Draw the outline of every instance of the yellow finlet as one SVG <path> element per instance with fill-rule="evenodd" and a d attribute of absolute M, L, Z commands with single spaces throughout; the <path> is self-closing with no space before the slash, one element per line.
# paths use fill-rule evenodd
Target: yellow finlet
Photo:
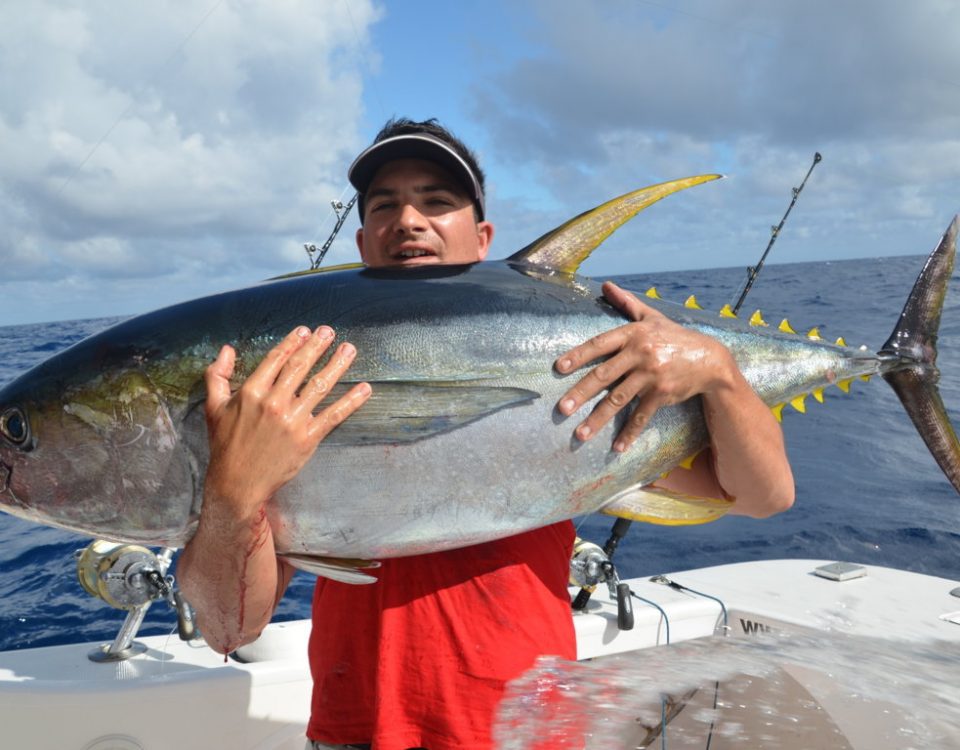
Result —
<path fill-rule="evenodd" d="M 761 313 L 758 308 L 751 316 L 749 323 L 752 326 L 757 326 L 768 327 L 768 323 L 764 320 Z"/>
<path fill-rule="evenodd" d="M 872 376 L 871 374 L 863 374 L 859 376 L 861 380 L 865 382 L 869 382 L 869 381 Z"/>
<path fill-rule="evenodd" d="M 646 297 L 654 299 L 662 299 L 662 298 L 655 287 L 650 287 L 645 293 Z"/>
<path fill-rule="evenodd" d="M 695 295 L 691 294 L 684 302 L 684 307 L 692 309 L 702 310 L 703 309 L 696 299 Z"/>
<path fill-rule="evenodd" d="M 802 394 L 799 396 L 791 399 L 790 403 L 793 408 L 797 411 L 804 414 L 806 410 L 805 403 L 806 394 Z"/>
<path fill-rule="evenodd" d="M 729 318 L 737 318 L 736 314 L 728 303 L 724 305 L 721 309 L 719 313 L 720 317 Z"/>
<path fill-rule="evenodd" d="M 813 327 L 807 332 L 806 337 L 812 340 L 818 341 L 822 340 L 818 327 Z"/>
<path fill-rule="evenodd" d="M 836 339 L 835 344 L 839 346 L 847 346 L 845 339 L 841 336 Z"/>
<path fill-rule="evenodd" d="M 778 326 L 778 330 L 785 333 L 796 334 L 796 332 L 790 324 L 788 319 L 784 318 Z"/>
<path fill-rule="evenodd" d="M 780 403 L 775 405 L 771 407 L 771 411 L 777 420 L 778 422 L 782 422 L 783 417 L 782 413 L 785 405 L 784 403 Z"/>
<path fill-rule="evenodd" d="M 836 383 L 837 387 L 841 389 L 843 392 L 848 393 L 850 392 L 850 387 L 853 379 L 844 379 L 846 380 L 841 380 Z"/>
<path fill-rule="evenodd" d="M 681 461 L 678 465 L 680 467 L 688 470 L 692 469 L 694 461 L 699 452 L 692 454 Z"/>
<path fill-rule="evenodd" d="M 645 208 L 675 192 L 718 179 L 723 175 L 712 174 L 684 178 L 646 187 L 617 197 L 579 215 L 545 234 L 507 259 L 513 263 L 542 267 L 558 273 L 574 274 L 591 252 L 616 230 Z"/>
<path fill-rule="evenodd" d="M 824 403 L 824 387 L 818 387 L 813 390 L 812 394 L 816 400 L 820 403 Z"/>

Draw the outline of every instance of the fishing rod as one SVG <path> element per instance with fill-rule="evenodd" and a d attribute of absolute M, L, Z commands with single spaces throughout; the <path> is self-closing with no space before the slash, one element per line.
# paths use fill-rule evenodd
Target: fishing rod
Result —
<path fill-rule="evenodd" d="M 633 629 L 632 609 L 628 606 L 629 585 L 620 582 L 612 562 L 613 555 L 632 524 L 628 519 L 618 518 L 612 527 L 610 536 L 602 548 L 578 539 L 571 567 L 571 577 L 581 588 L 571 605 L 573 610 L 580 611 L 585 609 L 597 584 L 605 581 L 616 596 L 618 605 L 618 626 L 623 630 Z M 792 199 L 778 225 L 771 228 L 771 238 L 757 265 L 748 267 L 748 278 L 744 288 L 733 308 L 734 315 L 738 312 L 751 289 L 788 217 L 813 170 L 822 159 L 820 152 L 815 152 L 812 163 L 799 187 L 792 188 Z"/>
<path fill-rule="evenodd" d="M 332 208 L 337 217 L 335 225 L 330 235 L 319 250 L 314 244 L 304 244 L 304 248 L 310 260 L 310 270 L 316 270 L 321 264 L 325 256 L 343 225 L 350 211 L 358 199 L 358 193 L 355 193 L 345 206 L 340 200 L 335 200 L 331 201 Z M 320 253 L 315 258 L 314 253 Z"/>
<path fill-rule="evenodd" d="M 792 189 L 792 199 L 779 224 L 771 229 L 771 236 L 767 246 L 756 266 L 749 266 L 747 270 L 748 276 L 745 286 L 736 303 L 732 309 L 734 314 L 738 313 L 747 295 L 751 289 L 765 262 L 789 215 L 813 170 L 822 159 L 820 152 L 815 152 L 813 161 L 800 186 Z"/>

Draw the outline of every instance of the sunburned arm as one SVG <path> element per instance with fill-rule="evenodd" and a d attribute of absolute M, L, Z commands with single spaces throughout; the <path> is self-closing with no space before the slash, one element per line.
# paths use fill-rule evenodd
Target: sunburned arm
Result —
<path fill-rule="evenodd" d="M 734 499 L 733 512 L 763 518 L 791 507 L 794 497 L 794 484 L 779 424 L 740 373 L 730 352 L 715 340 L 676 323 L 610 282 L 604 285 L 605 297 L 634 321 L 587 341 L 559 358 L 556 367 L 562 373 L 569 373 L 599 358 L 608 357 L 582 378 L 562 397 L 557 407 L 568 416 L 603 390 L 610 390 L 574 432 L 580 440 L 588 440 L 636 396 L 639 403 L 614 441 L 614 451 L 625 451 L 636 439 L 659 408 L 701 395 L 711 446 L 694 463 L 692 470 L 677 469 L 657 485 L 699 496 Z"/>
<path fill-rule="evenodd" d="M 234 369 L 235 351 L 225 346 L 206 373 L 207 396 L 206 411 L 210 456 L 204 487 L 204 501 L 198 528 L 177 563 L 182 589 L 196 611 L 198 624 L 210 646 L 224 654 L 256 638 L 269 621 L 294 571 L 276 556 L 272 530 L 267 520 L 265 507 L 270 498 L 302 469 L 324 437 L 365 402 L 371 392 L 369 384 L 359 383 L 333 404 L 314 414 L 314 410 L 353 361 L 356 352 L 350 344 L 341 345 L 323 368 L 307 381 L 307 374 L 333 341 L 334 332 L 324 326 L 312 333 L 303 327 L 296 329 L 272 350 L 236 393 L 231 395 L 229 381 Z"/>

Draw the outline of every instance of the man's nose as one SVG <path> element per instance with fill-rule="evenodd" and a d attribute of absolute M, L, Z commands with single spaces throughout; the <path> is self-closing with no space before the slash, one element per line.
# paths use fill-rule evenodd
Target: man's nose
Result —
<path fill-rule="evenodd" d="M 408 203 L 403 205 L 398 220 L 398 230 L 409 231 L 417 231 L 426 229 L 427 223 L 425 217 L 416 207 Z"/>

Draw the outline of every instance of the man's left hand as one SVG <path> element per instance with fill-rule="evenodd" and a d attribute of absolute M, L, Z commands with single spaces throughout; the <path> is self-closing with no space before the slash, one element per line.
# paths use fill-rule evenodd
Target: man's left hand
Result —
<path fill-rule="evenodd" d="M 635 397 L 640 398 L 637 405 L 614 441 L 613 450 L 621 453 L 630 447 L 659 408 L 681 402 L 727 382 L 731 368 L 737 367 L 728 350 L 716 340 L 680 325 L 610 281 L 603 285 L 604 297 L 634 321 L 598 335 L 561 356 L 555 364 L 558 373 L 567 374 L 603 357 L 609 358 L 598 364 L 560 399 L 558 406 L 561 413 L 569 416 L 602 391 L 609 389 L 607 395 L 597 403 L 592 412 L 575 430 L 575 437 L 584 441 L 590 439 Z"/>

